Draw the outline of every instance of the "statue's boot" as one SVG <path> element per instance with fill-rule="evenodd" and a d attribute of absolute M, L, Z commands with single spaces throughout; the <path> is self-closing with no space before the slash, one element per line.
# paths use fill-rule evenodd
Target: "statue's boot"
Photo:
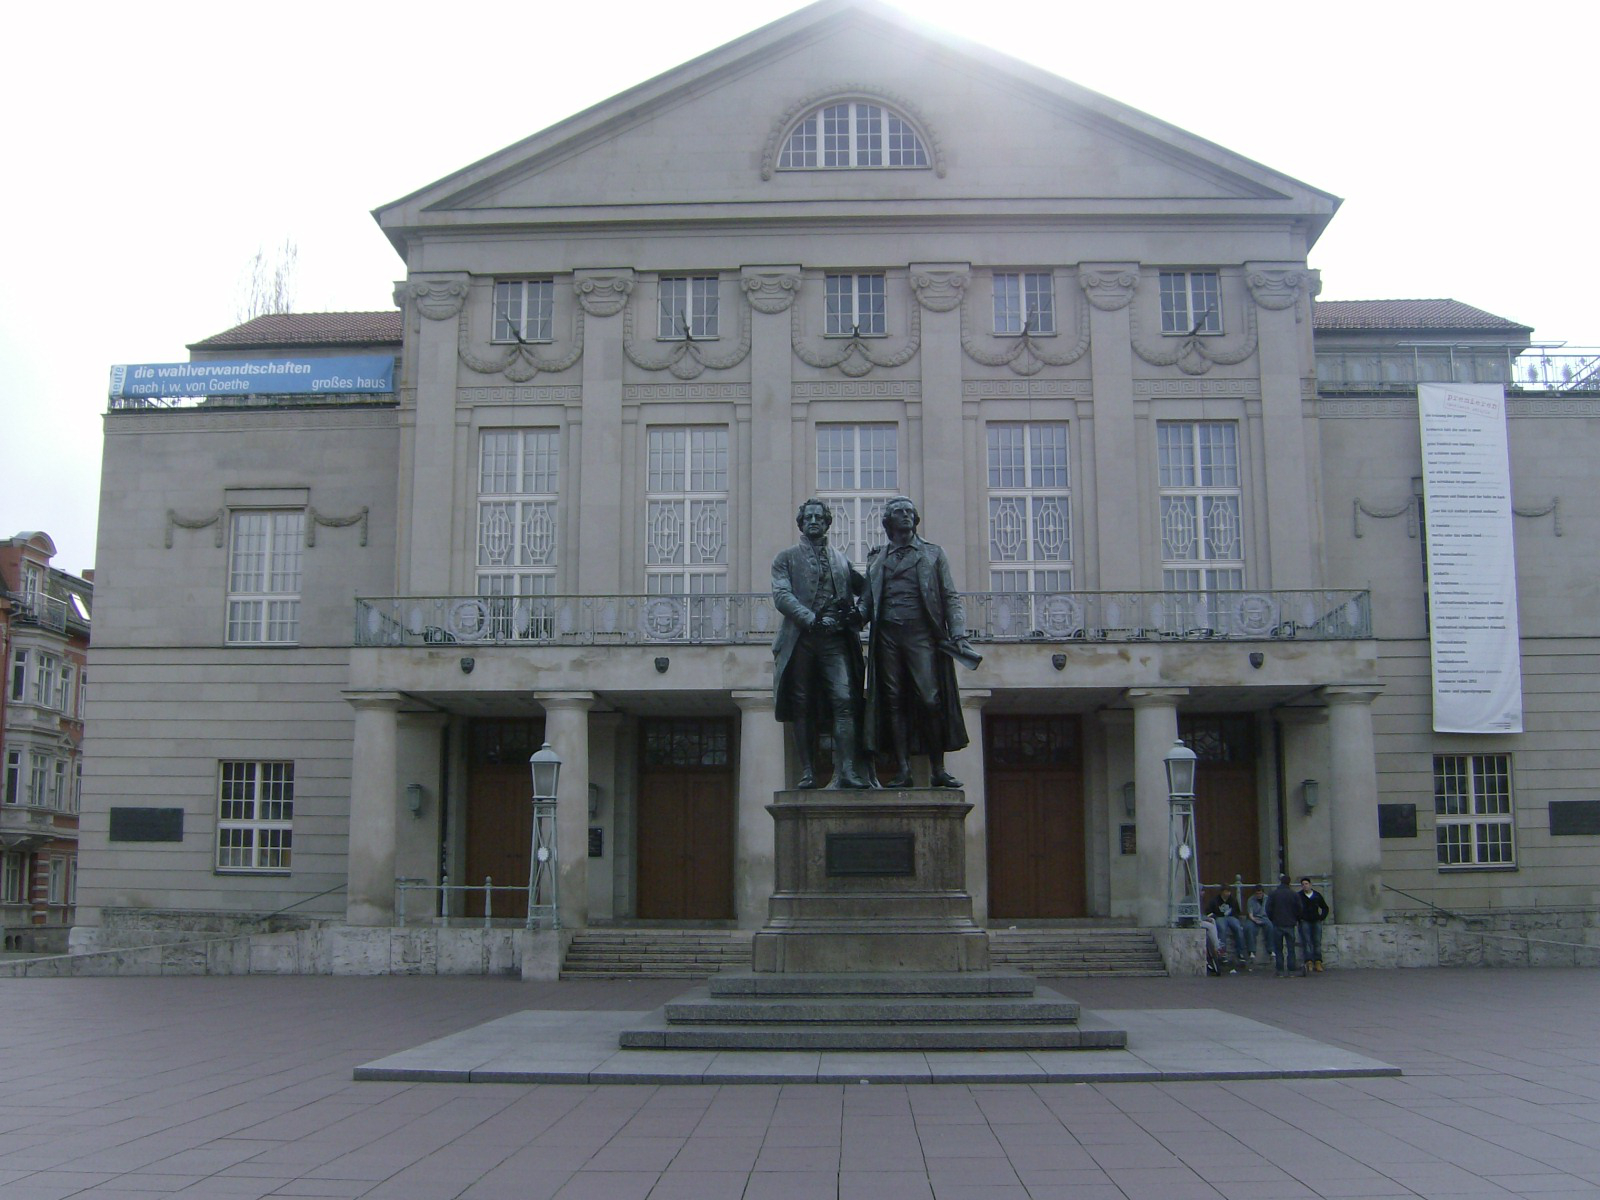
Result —
<path fill-rule="evenodd" d="M 906 716 L 900 712 L 891 715 L 889 723 L 895 766 L 895 771 L 891 778 L 882 782 L 884 788 L 907 788 L 913 785 L 909 761 L 909 731 Z"/>
<path fill-rule="evenodd" d="M 959 789 L 964 786 L 962 782 L 949 773 L 944 768 L 944 759 L 943 754 L 931 754 L 930 759 L 930 786 L 952 789 Z"/>
<path fill-rule="evenodd" d="M 796 787 L 801 790 L 811 790 L 817 787 L 813 763 L 814 723 L 811 718 L 802 716 L 792 721 L 797 753 L 797 759 L 800 769 Z"/>
<path fill-rule="evenodd" d="M 871 786 L 858 772 L 858 741 L 856 723 L 853 713 L 836 716 L 834 727 L 834 754 L 835 766 L 832 787 L 846 789 L 865 789 Z"/>

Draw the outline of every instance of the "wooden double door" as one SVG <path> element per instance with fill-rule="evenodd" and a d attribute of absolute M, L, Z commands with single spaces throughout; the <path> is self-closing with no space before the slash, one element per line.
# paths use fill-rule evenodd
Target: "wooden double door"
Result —
<path fill-rule="evenodd" d="M 543 744 L 543 721 L 513 720 L 476 720 L 468 730 L 465 878 L 459 882 L 479 890 L 465 892 L 464 911 L 467 916 L 485 916 L 485 895 L 481 888 L 487 876 L 497 886 L 527 887 L 529 877 L 532 831 L 530 756 Z M 495 892 L 490 911 L 494 917 L 523 918 L 527 915 L 526 893 Z"/>
<path fill-rule="evenodd" d="M 992 918 L 1050 919 L 1087 916 L 1087 899 L 1081 721 L 1072 715 L 1023 716 L 997 715 L 985 718 L 987 840 L 989 913 Z"/>
<path fill-rule="evenodd" d="M 1200 880 L 1203 885 L 1230 883 L 1237 874 L 1248 883 L 1258 882 L 1261 871 L 1258 771 L 1255 717 L 1250 714 L 1179 714 L 1179 736 L 1197 755 L 1195 787 L 1195 824 Z"/>
<path fill-rule="evenodd" d="M 637 847 L 636 914 L 641 919 L 678 920 L 717 920 L 733 918 L 733 864 L 736 780 L 732 751 L 732 722 L 723 718 L 659 718 L 642 722 L 636 834 Z"/>

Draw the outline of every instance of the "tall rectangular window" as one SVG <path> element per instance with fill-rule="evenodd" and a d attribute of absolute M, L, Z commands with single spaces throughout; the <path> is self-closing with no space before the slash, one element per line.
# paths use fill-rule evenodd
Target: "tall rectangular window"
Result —
<path fill-rule="evenodd" d="M 1244 586 L 1244 546 L 1237 424 L 1230 422 L 1161 422 L 1157 423 L 1163 587 L 1167 592 L 1188 593 L 1173 605 L 1174 631 L 1218 627 L 1219 621 L 1212 611 L 1217 599 L 1211 593 L 1241 590 Z"/>
<path fill-rule="evenodd" d="M 648 592 L 653 595 L 720 594 L 727 591 L 728 546 L 729 441 L 726 427 L 657 428 L 648 431 L 648 464 L 646 510 L 646 572 Z"/>
<path fill-rule="evenodd" d="M 1052 335 L 1056 332 L 1054 306 L 1053 277 L 1048 273 L 997 273 L 994 277 L 994 333 L 1004 335 L 1018 335 L 1026 331 L 1033 335 Z"/>
<path fill-rule="evenodd" d="M 1019 593 L 1070 591 L 1072 557 L 1067 424 L 1061 423 L 1035 424 L 994 423 L 987 426 L 988 489 L 988 527 L 991 591 Z"/>
<path fill-rule="evenodd" d="M 826 310 L 825 334 L 832 336 L 881 336 L 886 335 L 885 276 L 881 274 L 829 274 L 825 280 Z"/>
<path fill-rule="evenodd" d="M 216 867 L 219 872 L 253 872 L 286 873 L 290 870 L 294 795 L 294 764 L 290 762 L 225 761 L 220 764 Z"/>
<path fill-rule="evenodd" d="M 9 852 L 4 854 L 0 864 L 0 902 L 15 904 L 25 903 L 27 899 L 24 885 L 26 856 L 21 853 Z"/>
<path fill-rule="evenodd" d="M 496 281 L 494 295 L 494 316 L 492 340 L 498 342 L 522 341 L 529 342 L 547 342 L 553 340 L 553 314 L 554 282 L 549 279 L 536 280 Z"/>
<path fill-rule="evenodd" d="M 6 804 L 19 804 L 22 799 L 22 791 L 21 750 L 12 749 L 5 752 L 3 791 L 0 795 Z"/>
<path fill-rule="evenodd" d="M 230 539 L 228 608 L 226 641 L 231 644 L 295 643 L 298 637 L 305 529 L 304 511 L 238 511 L 233 514 Z"/>
<path fill-rule="evenodd" d="M 828 504 L 833 516 L 829 542 L 859 566 L 865 563 L 870 549 L 887 541 L 882 526 L 883 509 L 888 500 L 899 493 L 897 426 L 888 424 L 861 425 L 818 425 L 816 432 L 817 460 L 817 495 Z"/>
<path fill-rule="evenodd" d="M 480 435 L 477 559 L 477 580 L 479 595 L 549 595 L 553 590 L 557 562 L 560 435 L 557 429 L 487 430 Z"/>
<path fill-rule="evenodd" d="M 70 715 L 72 711 L 72 693 L 73 667 L 63 661 L 60 669 L 53 702 L 51 706 L 62 713 Z"/>
<path fill-rule="evenodd" d="M 1202 334 L 1211 335 L 1222 333 L 1219 281 L 1216 271 L 1162 271 L 1159 278 L 1163 334 L 1174 335 Z"/>
<path fill-rule="evenodd" d="M 54 760 L 53 771 L 50 784 L 49 807 L 65 812 L 68 808 L 67 773 L 68 762 L 59 758 Z"/>
<path fill-rule="evenodd" d="M 11 668 L 9 690 L 9 699 L 16 702 L 25 700 L 29 653 L 28 649 L 16 648 L 13 653 Z"/>
<path fill-rule="evenodd" d="M 40 751 L 31 751 L 29 757 L 29 773 L 26 803 L 35 806 L 45 806 L 48 802 L 48 790 L 50 774 L 50 758 Z"/>
<path fill-rule="evenodd" d="M 686 335 L 694 340 L 718 338 L 718 277 L 703 277 L 663 278 L 658 283 L 658 339 L 683 340 Z"/>
<path fill-rule="evenodd" d="M 1511 782 L 1511 756 L 1507 754 L 1433 756 L 1435 798 L 1437 862 L 1441 868 L 1499 867 L 1515 866 L 1514 821 Z"/>
<path fill-rule="evenodd" d="M 56 656 L 46 653 L 39 653 L 36 657 L 33 682 L 32 702 L 42 707 L 54 707 L 62 664 Z"/>
<path fill-rule="evenodd" d="M 47 900 L 50 905 L 62 905 L 66 899 L 66 860 L 58 857 L 52 857 L 48 863 L 47 888 Z"/>

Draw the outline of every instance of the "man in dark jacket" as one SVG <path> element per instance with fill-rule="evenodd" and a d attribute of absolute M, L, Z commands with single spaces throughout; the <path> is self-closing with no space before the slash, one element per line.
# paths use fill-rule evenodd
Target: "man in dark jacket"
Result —
<path fill-rule="evenodd" d="M 1323 970 L 1321 947 L 1322 926 L 1330 912 L 1329 907 L 1323 895 L 1314 889 L 1309 878 L 1303 877 L 1300 881 L 1300 889 L 1297 895 L 1300 911 L 1298 925 L 1299 941 L 1303 964 L 1307 972 L 1319 972 Z"/>
<path fill-rule="evenodd" d="M 1290 886 L 1288 875 L 1280 875 L 1279 884 L 1267 898 L 1266 913 L 1270 923 L 1276 977 L 1286 977 L 1296 972 L 1295 941 L 1301 910 L 1299 897 Z"/>

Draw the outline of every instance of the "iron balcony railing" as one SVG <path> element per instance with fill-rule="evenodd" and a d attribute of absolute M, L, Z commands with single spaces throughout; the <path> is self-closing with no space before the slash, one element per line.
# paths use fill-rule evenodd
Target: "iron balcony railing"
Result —
<path fill-rule="evenodd" d="M 1562 395 L 1584 396 L 1600 393 L 1600 349 L 1569 347 L 1528 347 L 1524 345 L 1461 345 L 1416 343 L 1369 349 L 1318 350 L 1316 356 L 1318 391 L 1325 395 L 1413 393 L 1418 383 L 1501 383 L 1511 394 Z"/>
<path fill-rule="evenodd" d="M 12 619 L 14 623 L 44 627 L 59 633 L 67 632 L 69 624 L 77 628 L 88 629 L 88 619 L 77 612 L 67 601 L 55 596 L 37 592 L 33 593 L 6 593 L 12 607 Z"/>
<path fill-rule="evenodd" d="M 696 595 L 372 597 L 356 600 L 355 645 L 364 647 L 463 645 L 745 644 L 770 642 L 783 621 L 766 593 Z M 1281 591 L 976 593 L 964 594 L 969 635 L 980 642 L 1075 641 L 1098 642 L 1194 641 L 1354 640 L 1372 637 L 1370 593 L 1350 590 Z"/>

